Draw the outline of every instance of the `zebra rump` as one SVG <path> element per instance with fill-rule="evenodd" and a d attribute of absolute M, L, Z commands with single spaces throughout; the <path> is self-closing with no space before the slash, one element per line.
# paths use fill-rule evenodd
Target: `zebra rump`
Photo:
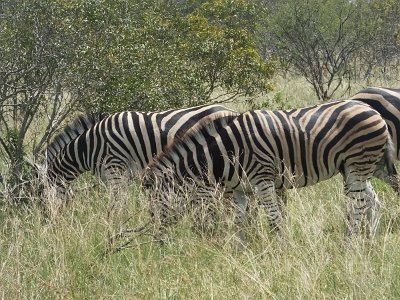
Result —
<path fill-rule="evenodd" d="M 386 122 L 394 144 L 396 151 L 396 156 L 399 161 L 400 159 L 400 89 L 394 89 L 379 87 L 369 87 L 358 92 L 358 93 L 350 98 L 367 104 L 380 113 L 383 118 Z"/>

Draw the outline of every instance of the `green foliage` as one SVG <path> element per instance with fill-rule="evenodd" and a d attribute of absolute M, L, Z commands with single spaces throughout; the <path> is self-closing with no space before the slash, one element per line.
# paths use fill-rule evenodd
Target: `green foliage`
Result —
<path fill-rule="evenodd" d="M 255 30 L 254 26 L 257 16 L 256 6 L 245 1 L 212 1 L 205 3 L 198 9 L 187 16 L 185 20 L 186 24 L 185 41 L 184 48 L 187 58 L 191 63 L 195 78 L 207 83 L 204 87 L 204 99 L 208 99 L 217 88 L 233 93 L 234 97 L 240 95 L 250 96 L 255 94 L 259 91 L 266 91 L 270 89 L 268 80 L 272 73 L 271 64 L 265 64 L 256 50 L 256 45 L 254 37 L 251 33 Z"/>
<path fill-rule="evenodd" d="M 246 1 L 204 1 L 198 5 L 192 6 L 188 4 L 184 7 L 191 7 L 184 13 L 166 1 L 155 2 L 144 1 L 96 1 L 96 5 L 80 0 L 74 0 L 72 5 L 74 12 L 74 21 L 71 25 L 85 38 L 78 51 L 79 61 L 77 68 L 81 78 L 85 78 L 87 86 L 85 107 L 99 110 L 114 111 L 128 108 L 146 110 L 199 104 L 211 101 L 216 92 L 225 93 L 230 97 L 235 98 L 240 95 L 252 95 L 269 89 L 269 80 L 273 69 L 261 59 L 256 50 L 256 45 L 251 31 L 256 21 L 255 6 Z"/>
<path fill-rule="evenodd" d="M 249 109 L 253 110 L 264 109 L 288 109 L 292 107 L 290 103 L 286 101 L 285 101 L 283 92 L 279 90 L 276 90 L 272 93 L 268 93 L 269 98 L 262 99 L 257 102 L 255 102 L 249 103 Z"/>
<path fill-rule="evenodd" d="M 216 95 L 225 94 L 225 98 L 235 98 L 241 95 L 251 96 L 269 89 L 269 80 L 273 71 L 271 65 L 264 62 L 257 52 L 253 34 L 257 18 L 257 7 L 250 1 L 183 1 L 174 5 L 169 1 L 137 1 L 81 0 L 63 1 L 35 1 L 27 3 L 21 13 L 26 11 L 25 27 L 5 27 L 11 31 L 8 39 L 11 45 L 16 39 L 30 46 L 39 41 L 32 31 L 39 22 L 45 32 L 50 32 L 54 55 L 50 57 L 58 71 L 62 71 L 62 88 L 69 93 L 79 96 L 81 109 L 109 111 L 123 110 L 127 108 L 145 110 L 184 106 L 210 102 Z M 15 55 L 11 47 L 4 47 L 8 52 L 10 60 Z M 29 62 L 35 61 L 31 56 L 19 56 Z M 17 5 L 9 4 L 12 9 L 19 9 Z"/>

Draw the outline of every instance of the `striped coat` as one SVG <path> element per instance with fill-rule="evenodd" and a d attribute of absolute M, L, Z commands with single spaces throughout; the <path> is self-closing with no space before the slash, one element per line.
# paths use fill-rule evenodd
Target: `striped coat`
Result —
<path fill-rule="evenodd" d="M 394 89 L 375 87 L 369 87 L 359 92 L 355 95 L 350 98 L 356 100 L 366 103 L 374 109 L 379 112 L 386 122 L 394 144 L 396 151 L 396 156 L 399 161 L 400 159 L 400 89 Z"/>
<path fill-rule="evenodd" d="M 161 229 L 176 220 L 175 209 L 181 209 L 170 204 L 172 192 L 182 199 L 183 186 L 188 187 L 200 197 L 207 200 L 207 193 L 211 193 L 216 183 L 223 185 L 227 192 L 233 192 L 235 201 L 238 206 L 237 222 L 241 223 L 245 217 L 247 202 L 245 194 L 254 193 L 260 204 L 265 209 L 272 228 L 281 229 L 282 213 L 277 199 L 276 190 L 308 186 L 327 179 L 339 173 L 343 174 L 346 195 L 353 201 L 349 214 L 350 223 L 349 230 L 356 233 L 360 230 L 361 220 L 365 214 L 369 221 L 369 233 L 375 232 L 376 223 L 377 197 L 368 180 L 380 168 L 385 165 L 391 173 L 391 139 L 385 122 L 379 114 L 367 105 L 356 101 L 340 101 L 305 108 L 282 111 L 250 111 L 242 114 L 224 127 L 218 129 L 208 126 L 193 134 L 189 134 L 182 142 L 177 142 L 150 164 L 143 177 L 142 182 L 144 186 L 151 189 L 152 216 Z M 178 203 L 185 202 L 179 199 Z"/>
<path fill-rule="evenodd" d="M 187 132 L 197 128 L 198 124 L 213 123 L 216 127 L 221 120 L 232 118 L 239 114 L 221 105 L 205 105 L 190 108 L 170 110 L 162 112 L 136 112 L 128 111 L 114 114 L 109 116 L 105 115 L 97 116 L 91 115 L 80 117 L 55 138 L 45 151 L 46 157 L 44 165 L 44 172 L 51 185 L 56 187 L 59 199 L 66 199 L 67 188 L 70 182 L 84 172 L 89 171 L 98 176 L 112 187 L 119 184 L 122 178 L 131 175 L 135 175 L 146 167 L 150 160 L 167 146 L 173 143 L 175 139 L 182 136 Z"/>

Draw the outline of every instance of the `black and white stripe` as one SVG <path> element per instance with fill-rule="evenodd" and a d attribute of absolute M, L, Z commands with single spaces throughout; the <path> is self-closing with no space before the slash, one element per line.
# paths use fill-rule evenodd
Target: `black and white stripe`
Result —
<path fill-rule="evenodd" d="M 369 105 L 374 109 L 379 112 L 386 122 L 388 126 L 389 131 L 391 135 L 393 143 L 396 149 L 396 155 L 398 160 L 400 160 L 400 89 L 395 89 L 376 87 L 369 87 L 362 90 L 350 98 L 365 103 Z"/>
<path fill-rule="evenodd" d="M 147 166 L 150 160 L 157 154 L 187 132 L 196 129 L 199 124 L 214 123 L 216 127 L 221 120 L 232 118 L 239 114 L 221 105 L 205 105 L 190 108 L 170 110 L 162 112 L 137 112 L 129 111 L 118 113 L 108 116 L 103 115 L 96 117 L 92 115 L 78 118 L 74 123 L 66 128 L 46 149 L 45 173 L 51 185 L 57 188 L 58 198 L 65 199 L 68 184 L 85 171 L 90 171 L 112 186 L 130 173 L 134 175 Z"/>
<path fill-rule="evenodd" d="M 376 171 L 384 166 L 388 168 L 386 172 L 391 175 L 392 169 L 391 152 L 393 151 L 387 126 L 380 114 L 365 104 L 357 101 L 340 101 L 300 109 L 272 111 L 263 110 L 251 111 L 242 114 L 225 126 L 217 129 L 211 126 L 204 127 L 194 134 L 188 134 L 182 142 L 176 143 L 151 163 L 144 173 L 142 184 L 155 192 L 150 193 L 152 215 L 161 228 L 176 221 L 175 207 L 171 203 L 171 199 L 182 202 L 182 190 L 187 186 L 200 197 L 202 201 L 207 201 L 207 192 L 212 192 L 216 184 L 223 185 L 227 192 L 233 192 L 235 201 L 239 208 L 236 221 L 240 223 L 244 220 L 247 203 L 245 194 L 255 194 L 261 206 L 265 208 L 271 226 L 275 229 L 281 229 L 282 214 L 276 192 L 277 190 L 308 186 L 327 179 L 338 173 L 342 173 L 345 184 L 345 195 L 351 199 L 351 208 L 349 212 L 350 232 L 360 231 L 362 217 L 366 216 L 369 222 L 369 233 L 374 234 L 376 225 L 377 197 L 368 180 Z"/>

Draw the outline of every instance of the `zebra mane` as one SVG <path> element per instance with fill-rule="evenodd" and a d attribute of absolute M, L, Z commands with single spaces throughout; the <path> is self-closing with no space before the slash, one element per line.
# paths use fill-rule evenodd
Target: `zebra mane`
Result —
<path fill-rule="evenodd" d="M 106 118 L 109 115 L 105 113 L 89 113 L 80 115 L 74 120 L 70 124 L 66 125 L 62 131 L 52 139 L 52 140 L 44 150 L 46 156 L 46 160 L 51 160 L 68 144 L 82 134 L 87 131 L 100 121 Z"/>
<path fill-rule="evenodd" d="M 218 133 L 219 130 L 227 126 L 235 119 L 241 114 L 234 112 L 232 114 L 228 114 L 219 118 L 211 120 L 205 119 L 198 123 L 194 128 L 189 131 L 184 135 L 180 137 L 175 138 L 174 142 L 163 150 L 162 152 L 155 156 L 145 169 L 142 174 L 142 178 L 145 178 L 151 171 L 155 166 L 162 164 L 166 165 L 165 161 L 172 157 L 181 149 L 185 146 L 189 146 L 193 144 L 193 140 L 199 138 L 203 137 L 206 135 L 212 135 Z"/>

